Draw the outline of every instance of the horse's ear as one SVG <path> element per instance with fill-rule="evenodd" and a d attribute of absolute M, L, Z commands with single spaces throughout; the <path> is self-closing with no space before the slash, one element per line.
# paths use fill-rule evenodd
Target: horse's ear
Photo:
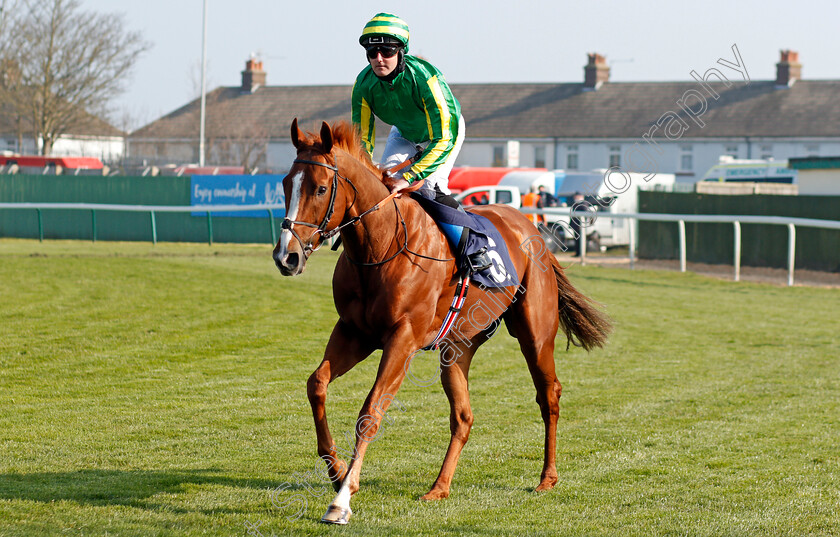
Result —
<path fill-rule="evenodd" d="M 321 131 L 320 130 L 321 140 L 321 145 L 322 143 L 324 153 L 330 153 L 333 145 L 333 141 L 332 132 L 330 126 L 326 122 L 322 122 Z"/>
<path fill-rule="evenodd" d="M 296 149 L 299 149 L 301 133 L 298 127 L 298 122 L 295 117 L 291 125 L 291 139 L 293 144 Z"/>

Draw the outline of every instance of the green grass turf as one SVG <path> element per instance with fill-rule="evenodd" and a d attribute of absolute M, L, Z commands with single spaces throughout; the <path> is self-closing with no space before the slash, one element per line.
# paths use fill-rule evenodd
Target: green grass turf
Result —
<path fill-rule="evenodd" d="M 534 493 L 542 463 L 543 430 L 530 378 L 515 341 L 503 330 L 480 350 L 470 373 L 475 423 L 447 501 L 418 502 L 438 473 L 448 440 L 448 406 L 439 384 L 423 388 L 406 381 L 367 456 L 350 526 L 339 528 L 318 523 L 334 493 L 318 472 L 314 429 L 305 391 L 305 380 L 318 363 L 335 318 L 329 279 L 337 254 L 324 250 L 314 255 L 304 276 L 284 279 L 274 267 L 267 245 L 225 245 L 0 241 L 0 535 L 640 535 L 840 535 L 840 338 L 840 290 L 734 283 L 685 274 L 574 266 L 568 273 L 575 286 L 605 305 L 617 327 L 608 347 L 588 354 L 576 348 L 565 353 L 565 338 L 558 335 L 557 370 L 564 387 L 558 431 L 558 486 L 548 493 Z M 377 371 L 377 354 L 331 385 L 327 411 L 338 443 L 350 430 Z"/>

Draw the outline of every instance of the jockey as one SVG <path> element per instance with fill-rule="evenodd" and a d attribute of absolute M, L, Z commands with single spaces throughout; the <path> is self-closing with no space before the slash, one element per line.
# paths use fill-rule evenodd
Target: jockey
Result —
<path fill-rule="evenodd" d="M 367 65 L 357 77 L 352 92 L 352 122 L 359 128 L 364 146 L 372 158 L 375 140 L 375 117 L 392 126 L 385 146 L 381 164 L 383 168 L 390 168 L 416 156 L 411 167 L 396 172 L 392 192 L 403 190 L 416 180 L 425 179 L 424 185 L 418 192 L 425 197 L 454 208 L 461 207 L 452 197 L 448 185 L 448 178 L 462 145 L 466 129 L 459 105 L 440 71 L 429 62 L 408 54 L 409 28 L 403 20 L 393 14 L 379 13 L 366 24 L 359 41 L 366 51 Z M 459 255 L 468 231 L 460 226 L 437 222 Z M 490 267 L 491 263 L 486 251 L 479 251 L 469 257 L 469 264 L 474 272 Z"/>

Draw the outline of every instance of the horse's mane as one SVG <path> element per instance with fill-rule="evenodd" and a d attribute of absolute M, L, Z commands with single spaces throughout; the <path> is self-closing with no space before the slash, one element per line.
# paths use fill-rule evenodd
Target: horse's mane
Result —
<path fill-rule="evenodd" d="M 372 161 L 368 153 L 361 142 L 361 137 L 358 129 L 350 124 L 346 121 L 340 121 L 333 124 L 331 128 L 333 139 L 333 146 L 338 147 L 342 149 L 358 160 L 374 173 L 378 176 L 382 177 L 382 172 Z M 320 136 L 312 133 L 306 133 L 307 138 L 304 143 L 322 151 L 323 149 L 321 142 Z"/>

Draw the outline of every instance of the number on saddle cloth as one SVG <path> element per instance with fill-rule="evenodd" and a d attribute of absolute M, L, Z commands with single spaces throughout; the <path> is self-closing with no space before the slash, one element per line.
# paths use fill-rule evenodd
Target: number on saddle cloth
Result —
<path fill-rule="evenodd" d="M 482 216 L 456 209 L 425 196 L 420 191 L 411 194 L 437 223 L 460 256 L 458 262 L 461 269 L 468 268 L 468 257 L 485 248 L 492 265 L 487 269 L 471 274 L 471 279 L 487 287 L 496 287 L 519 286 L 519 280 L 503 239 L 491 221 Z M 469 233 L 462 233 L 465 228 Z"/>

